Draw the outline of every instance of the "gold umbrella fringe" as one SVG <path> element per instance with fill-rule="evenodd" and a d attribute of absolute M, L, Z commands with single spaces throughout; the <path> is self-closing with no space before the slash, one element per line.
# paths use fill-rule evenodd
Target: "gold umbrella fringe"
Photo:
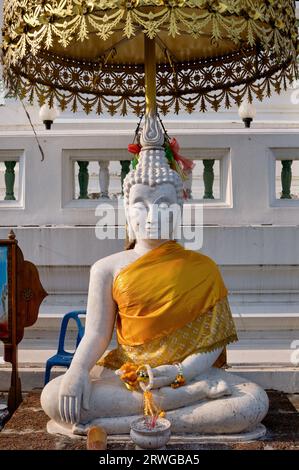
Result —
<path fill-rule="evenodd" d="M 93 38 L 96 34 L 100 40 L 107 40 L 116 29 L 123 31 L 124 38 L 131 38 L 142 32 L 158 40 L 160 31 L 167 31 L 169 36 L 190 35 L 195 39 L 208 34 L 215 49 L 224 39 L 232 41 L 239 50 L 219 57 L 203 58 L 188 62 L 158 64 L 157 72 L 157 100 L 159 111 L 164 115 L 171 111 L 178 113 L 182 109 L 190 113 L 196 110 L 205 111 L 210 105 L 216 112 L 224 102 L 225 107 L 240 103 L 246 97 L 251 101 L 254 95 L 260 100 L 270 95 L 272 88 L 278 93 L 297 77 L 297 27 L 295 17 L 295 1 L 288 0 L 164 0 L 5 0 L 2 55 L 3 59 L 4 79 L 10 93 L 32 101 L 36 96 L 40 104 L 47 102 L 51 105 L 55 100 L 62 110 L 70 107 L 75 113 L 79 108 L 88 113 L 94 110 L 99 114 L 107 111 L 112 115 L 118 113 L 126 115 L 130 109 L 137 115 L 144 113 L 144 74 L 143 65 L 107 64 L 107 57 L 97 61 L 87 61 L 62 57 L 54 54 L 52 48 L 57 42 L 64 48 Z"/>
<path fill-rule="evenodd" d="M 265 49 L 271 45 L 277 52 L 285 46 L 285 38 L 288 38 L 289 43 L 297 43 L 297 31 L 294 19 L 294 0 L 277 1 L 271 0 L 129 0 L 54 0 L 5 0 L 4 7 L 3 48 L 7 63 L 14 64 L 29 52 L 35 53 L 42 48 L 50 49 L 55 38 L 65 48 L 76 41 L 83 41 L 95 34 L 102 40 L 107 40 L 117 28 L 123 29 L 124 36 L 131 38 L 141 26 L 144 33 L 153 39 L 163 28 L 172 37 L 185 33 L 197 39 L 208 32 L 213 42 L 219 42 L 227 37 L 237 45 L 246 38 L 247 46 L 253 46 L 259 41 Z"/>
<path fill-rule="evenodd" d="M 234 105 L 239 106 L 245 98 L 251 102 L 254 96 L 260 101 L 270 96 L 273 90 L 278 94 L 298 77 L 296 58 L 293 54 L 283 61 L 273 53 L 260 50 L 257 62 L 256 49 L 252 49 L 216 58 L 212 58 L 202 61 L 181 63 L 175 75 L 172 66 L 160 63 L 157 68 L 157 104 L 159 112 L 164 115 L 170 112 L 178 113 L 183 110 L 189 113 L 197 111 L 205 112 L 210 107 L 217 112 L 222 105 L 228 108 Z M 7 88 L 12 96 L 18 96 L 22 99 L 27 98 L 32 104 L 36 98 L 41 106 L 46 102 L 51 106 L 54 102 L 63 110 L 70 109 L 74 112 L 81 110 L 88 114 L 94 110 L 99 115 L 103 113 L 126 115 L 131 111 L 139 117 L 145 110 L 144 87 L 144 70 L 142 65 L 122 66 L 107 65 L 98 70 L 92 63 L 84 62 L 78 63 L 45 53 L 34 56 L 30 55 L 15 66 L 4 66 L 3 74 Z M 257 67 L 252 66 L 258 62 Z"/>

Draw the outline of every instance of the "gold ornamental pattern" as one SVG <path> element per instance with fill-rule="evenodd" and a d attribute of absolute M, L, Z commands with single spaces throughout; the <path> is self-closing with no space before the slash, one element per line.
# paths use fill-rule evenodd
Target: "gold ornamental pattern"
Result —
<path fill-rule="evenodd" d="M 129 109 L 139 116 L 144 110 L 144 66 L 138 55 L 140 37 L 144 34 L 155 40 L 160 53 L 157 65 L 157 104 L 161 113 L 184 110 L 191 112 L 198 110 L 205 111 L 209 104 L 216 112 L 223 103 L 226 107 L 241 103 L 245 96 L 251 101 L 254 95 L 261 100 L 274 90 L 279 93 L 297 75 L 297 28 L 295 16 L 295 2 L 291 0 L 154 0 L 5 0 L 4 5 L 4 17 L 2 53 L 4 69 L 4 78 L 9 90 L 23 98 L 28 97 L 31 102 L 36 95 L 40 104 L 56 101 L 63 110 L 70 105 L 72 110 L 82 109 L 87 113 L 93 110 L 100 114 L 104 112 L 127 114 Z M 190 52 L 184 58 L 184 51 Z"/>
<path fill-rule="evenodd" d="M 125 363 L 130 362 L 137 365 L 148 364 L 152 367 L 156 367 L 165 364 L 170 364 L 183 361 L 187 357 L 192 354 L 209 352 L 225 346 L 238 340 L 236 331 L 229 304 L 227 297 L 219 301 L 207 312 L 198 315 L 196 319 L 177 330 L 164 337 L 155 339 L 144 344 L 136 346 L 118 345 L 117 349 L 111 351 L 96 363 L 98 365 L 113 369 L 118 369 Z"/>

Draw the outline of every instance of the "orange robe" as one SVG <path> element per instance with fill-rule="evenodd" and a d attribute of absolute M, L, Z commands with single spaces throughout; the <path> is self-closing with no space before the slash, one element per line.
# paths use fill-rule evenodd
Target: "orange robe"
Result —
<path fill-rule="evenodd" d="M 147 363 L 152 367 L 181 361 L 191 354 L 211 351 L 238 339 L 227 298 L 228 293 L 216 264 L 208 257 L 200 253 L 185 249 L 175 241 L 167 241 L 148 252 L 120 271 L 113 282 L 113 297 L 118 306 L 117 325 L 117 334 L 118 348 L 108 353 L 98 364 L 117 370 L 124 362 L 132 362 L 139 365 Z M 217 365 L 222 365 L 223 355 Z"/>

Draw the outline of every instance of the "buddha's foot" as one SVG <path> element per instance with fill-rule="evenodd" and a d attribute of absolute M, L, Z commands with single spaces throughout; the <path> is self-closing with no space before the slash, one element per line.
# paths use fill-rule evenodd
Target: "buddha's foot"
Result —
<path fill-rule="evenodd" d="M 227 395 L 231 395 L 232 392 L 230 387 L 228 383 L 222 379 L 218 380 L 217 380 L 213 383 L 209 384 L 209 388 L 207 391 L 207 397 L 210 399 L 214 399 Z"/>

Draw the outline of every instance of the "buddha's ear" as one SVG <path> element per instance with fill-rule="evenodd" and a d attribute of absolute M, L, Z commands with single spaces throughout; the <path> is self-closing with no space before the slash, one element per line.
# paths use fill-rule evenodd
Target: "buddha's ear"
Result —
<path fill-rule="evenodd" d="M 181 239 L 182 235 L 183 213 L 183 207 L 178 204 L 176 205 L 175 206 L 174 215 L 173 230 L 173 234 L 172 234 L 174 239 Z"/>
<path fill-rule="evenodd" d="M 126 226 L 127 237 L 130 242 L 136 240 L 136 237 L 134 232 L 129 221 L 127 221 Z"/>
<path fill-rule="evenodd" d="M 129 208 L 130 207 L 125 207 L 126 225 L 126 229 L 127 237 L 129 241 L 129 242 L 134 241 L 136 240 L 136 236 L 134 231 L 130 223 Z"/>

